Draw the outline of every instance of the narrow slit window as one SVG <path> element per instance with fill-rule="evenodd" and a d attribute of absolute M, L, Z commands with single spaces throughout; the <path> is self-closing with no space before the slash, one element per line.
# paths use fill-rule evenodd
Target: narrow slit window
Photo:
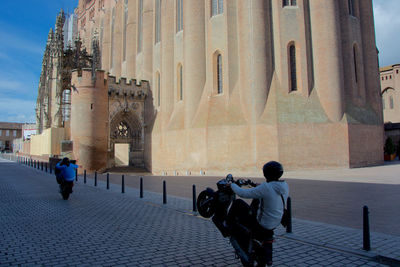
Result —
<path fill-rule="evenodd" d="M 178 89 L 177 91 L 178 95 L 178 101 L 184 100 L 183 99 L 183 69 L 182 65 L 178 65 L 178 71 L 177 75 L 178 75 L 177 79 Z"/>
<path fill-rule="evenodd" d="M 223 13 L 223 0 L 211 0 L 211 16 L 213 16 L 218 15 Z"/>
<path fill-rule="evenodd" d="M 356 46 L 353 46 L 353 53 L 354 65 L 355 81 L 357 84 L 358 82 L 358 68 L 357 63 L 358 65 L 357 58 L 357 51 Z"/>
<path fill-rule="evenodd" d="M 217 93 L 220 94 L 223 92 L 223 79 L 222 62 L 222 57 L 220 53 L 217 57 Z"/>
<path fill-rule="evenodd" d="M 183 30 L 183 0 L 177 0 L 176 3 L 176 32 L 179 32 Z"/>
<path fill-rule="evenodd" d="M 155 23 L 155 42 L 156 44 L 160 42 L 161 40 L 161 0 L 156 0 L 156 6 Z"/>
<path fill-rule="evenodd" d="M 291 44 L 289 48 L 289 69 L 290 87 L 290 91 L 297 91 L 297 78 L 296 59 L 296 48 L 294 44 Z"/>
<path fill-rule="evenodd" d="M 390 96 L 390 109 L 394 109 L 394 103 L 393 96 Z"/>
<path fill-rule="evenodd" d="M 142 47 L 143 29 L 143 0 L 139 0 L 138 13 L 138 47 L 137 49 L 138 53 L 142 52 Z"/>
<path fill-rule="evenodd" d="M 283 0 L 282 2 L 282 6 L 284 7 L 289 6 L 297 6 L 297 1 L 295 0 Z"/>
<path fill-rule="evenodd" d="M 355 16 L 355 14 L 354 1 L 352 0 L 348 0 L 348 3 L 349 15 L 354 16 Z"/>
<path fill-rule="evenodd" d="M 125 0 L 124 3 L 124 17 L 123 34 L 123 61 L 126 61 L 126 51 L 127 33 L 128 15 L 128 0 Z"/>
<path fill-rule="evenodd" d="M 160 73 L 157 73 L 156 78 L 157 76 L 157 104 L 158 108 L 160 106 L 161 98 L 161 88 Z"/>
<path fill-rule="evenodd" d="M 115 6 L 112 10 L 111 28 L 111 59 L 111 68 L 115 67 L 114 66 L 114 38 L 115 16 Z"/>

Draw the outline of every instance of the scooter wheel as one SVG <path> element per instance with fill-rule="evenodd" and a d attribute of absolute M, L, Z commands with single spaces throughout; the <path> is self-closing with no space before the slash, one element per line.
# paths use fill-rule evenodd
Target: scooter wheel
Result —
<path fill-rule="evenodd" d="M 215 213 L 215 205 L 213 197 L 213 192 L 207 191 L 209 190 L 203 190 L 199 195 L 197 199 L 197 208 L 199 213 L 202 217 L 209 218 Z"/>

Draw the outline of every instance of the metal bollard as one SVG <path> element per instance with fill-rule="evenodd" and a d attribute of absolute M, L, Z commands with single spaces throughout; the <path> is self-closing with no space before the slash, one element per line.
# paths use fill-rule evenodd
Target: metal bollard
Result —
<path fill-rule="evenodd" d="M 292 233 L 292 212 L 291 203 L 291 199 L 292 198 L 288 197 L 287 202 L 287 208 L 289 215 L 289 220 L 288 224 L 286 228 L 286 232 L 288 233 Z"/>
<path fill-rule="evenodd" d="M 48 163 L 46 161 L 45 166 L 45 171 L 47 174 L 48 170 Z"/>
<path fill-rule="evenodd" d="M 124 175 L 122 175 L 121 189 L 121 193 L 125 193 L 125 188 L 124 179 Z"/>
<path fill-rule="evenodd" d="M 94 186 L 97 186 L 97 173 L 95 170 L 94 184 Z"/>
<path fill-rule="evenodd" d="M 164 179 L 163 184 L 163 204 L 166 204 L 167 203 L 166 188 L 166 182 Z"/>
<path fill-rule="evenodd" d="M 194 184 L 192 188 L 193 194 L 193 212 L 197 212 L 196 196 L 196 187 Z"/>
<path fill-rule="evenodd" d="M 109 189 L 109 173 L 107 173 L 107 189 Z"/>
<path fill-rule="evenodd" d="M 75 180 L 78 181 L 78 171 L 79 170 L 75 169 Z"/>
<path fill-rule="evenodd" d="M 140 198 L 143 198 L 143 179 L 144 178 L 140 177 Z"/>
<path fill-rule="evenodd" d="M 86 170 L 84 170 L 84 182 L 86 185 Z"/>
<path fill-rule="evenodd" d="M 44 165 L 42 161 L 41 163 L 41 169 L 43 172 L 44 169 Z"/>
<path fill-rule="evenodd" d="M 363 209 L 363 249 L 367 251 L 369 251 L 371 250 L 370 239 L 369 218 L 369 211 L 367 206 L 364 206 Z"/>

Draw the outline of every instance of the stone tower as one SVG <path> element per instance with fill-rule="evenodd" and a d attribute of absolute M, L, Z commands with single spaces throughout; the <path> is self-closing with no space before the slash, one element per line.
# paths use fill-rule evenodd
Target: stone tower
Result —
<path fill-rule="evenodd" d="M 71 137 L 73 144 L 73 154 L 79 165 L 83 166 L 87 171 L 95 171 L 106 167 L 107 163 L 108 126 L 108 91 L 104 71 L 96 71 L 94 77 L 92 69 L 83 68 L 81 71 L 77 70 L 73 71 L 71 82 L 73 89 L 71 95 Z"/>

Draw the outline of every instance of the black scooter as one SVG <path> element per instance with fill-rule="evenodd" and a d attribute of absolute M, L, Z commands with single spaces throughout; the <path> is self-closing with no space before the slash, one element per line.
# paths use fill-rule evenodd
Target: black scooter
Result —
<path fill-rule="evenodd" d="M 267 253 L 267 262 L 272 264 L 272 245 L 273 239 L 269 240 L 264 240 L 263 244 L 253 236 L 251 226 L 246 224 L 246 222 L 227 220 L 227 219 L 232 202 L 236 199 L 236 195 L 232 190 L 230 186 L 231 183 L 235 183 L 240 186 L 247 185 L 254 186 L 258 185 L 250 180 L 239 179 L 235 181 L 230 173 L 225 178 L 217 182 L 217 192 L 210 188 L 208 188 L 200 193 L 197 199 L 197 207 L 200 215 L 206 218 L 212 218 L 213 223 L 214 223 L 224 237 L 229 237 L 236 254 L 240 259 L 243 266 L 255 266 L 256 261 L 259 267 L 260 265 L 261 253 Z M 253 199 L 251 204 L 252 212 L 252 216 L 256 216 L 259 203 L 259 200 Z M 266 245 L 268 248 L 264 249 Z"/>

